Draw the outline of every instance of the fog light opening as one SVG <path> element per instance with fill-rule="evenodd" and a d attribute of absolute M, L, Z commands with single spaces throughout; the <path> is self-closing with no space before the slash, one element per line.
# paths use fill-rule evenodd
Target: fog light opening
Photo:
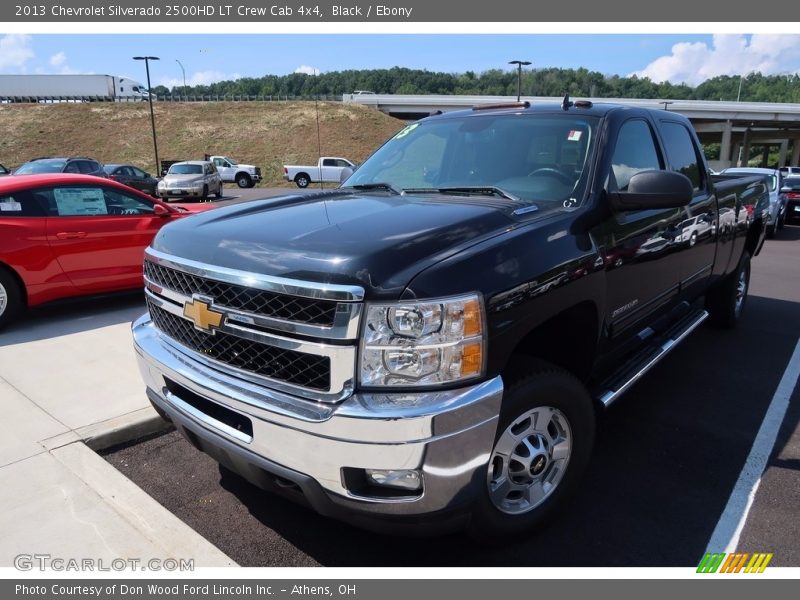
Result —
<path fill-rule="evenodd" d="M 377 486 L 410 491 L 419 491 L 422 487 L 422 478 L 420 473 L 415 470 L 387 470 L 365 469 L 365 474 L 368 484 Z"/>

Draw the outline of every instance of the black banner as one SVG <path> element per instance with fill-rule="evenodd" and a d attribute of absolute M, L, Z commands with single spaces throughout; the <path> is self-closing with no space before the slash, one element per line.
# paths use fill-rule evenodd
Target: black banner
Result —
<path fill-rule="evenodd" d="M 165 579 L 143 580 L 88 580 L 66 579 L 58 581 L 42 579 L 22 581 L 4 580 L 0 585 L 0 596 L 7 598 L 37 600 L 81 600 L 92 598 L 107 600 L 159 600 L 166 598 L 177 600 L 243 599 L 272 598 L 279 600 L 321 598 L 372 600 L 400 600 L 432 598 L 456 598 L 463 600 L 518 597 L 603 598 L 607 594 L 620 595 L 625 598 L 646 598 L 650 600 L 672 600 L 701 593 L 730 600 L 749 599 L 757 596 L 790 597 L 796 589 L 796 581 L 749 576 L 698 575 L 696 579 L 660 580 L 600 580 L 508 579 L 497 580 L 343 579 L 259 579 L 171 580 Z"/>
<path fill-rule="evenodd" d="M 0 5 L 0 21 L 12 23 L 75 22 L 220 22 L 299 23 L 354 22 L 390 23 L 413 22 L 455 23 L 486 22 L 562 22 L 566 23 L 593 22 L 779 22 L 784 23 L 796 13 L 796 2 L 792 0 L 772 0 L 767 11 L 748 3 L 695 2 L 690 0 L 674 0 L 662 3 L 621 0 L 613 2 L 520 2 L 516 0 L 494 0 L 490 3 L 477 0 L 389 0 L 381 1 L 355 0 L 335 2 L 328 0 L 293 0 L 271 3 L 260 0 L 224 0 L 217 2 L 174 0 L 34 0 L 18 1 Z"/>

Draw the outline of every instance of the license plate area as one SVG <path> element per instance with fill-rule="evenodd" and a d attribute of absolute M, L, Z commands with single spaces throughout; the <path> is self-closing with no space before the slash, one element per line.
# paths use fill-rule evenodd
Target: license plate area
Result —
<path fill-rule="evenodd" d="M 201 419 L 208 424 L 214 426 L 224 432 L 231 434 L 238 439 L 249 442 L 253 436 L 252 420 L 217 403 L 209 400 L 195 393 L 183 386 L 165 377 L 165 387 L 173 396 L 208 419 Z"/>

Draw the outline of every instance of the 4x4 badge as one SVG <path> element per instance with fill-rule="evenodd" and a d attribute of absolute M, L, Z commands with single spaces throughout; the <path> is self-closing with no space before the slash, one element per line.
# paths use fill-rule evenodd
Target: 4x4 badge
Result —
<path fill-rule="evenodd" d="M 221 326 L 224 315 L 220 312 L 216 311 L 211 308 L 212 300 L 193 296 L 190 301 L 185 302 L 183 310 L 184 315 L 193 321 L 195 328 L 206 333 L 212 333 Z"/>

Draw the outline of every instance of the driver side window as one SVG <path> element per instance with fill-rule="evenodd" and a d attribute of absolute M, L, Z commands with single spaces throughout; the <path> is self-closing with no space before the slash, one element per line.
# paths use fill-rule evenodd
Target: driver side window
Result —
<path fill-rule="evenodd" d="M 612 158 L 609 186 L 612 190 L 614 186 L 618 191 L 626 191 L 631 178 L 639 172 L 651 170 L 663 170 L 663 164 L 655 143 L 652 132 L 647 122 L 641 119 L 634 119 L 624 123 L 620 129 Z"/>

